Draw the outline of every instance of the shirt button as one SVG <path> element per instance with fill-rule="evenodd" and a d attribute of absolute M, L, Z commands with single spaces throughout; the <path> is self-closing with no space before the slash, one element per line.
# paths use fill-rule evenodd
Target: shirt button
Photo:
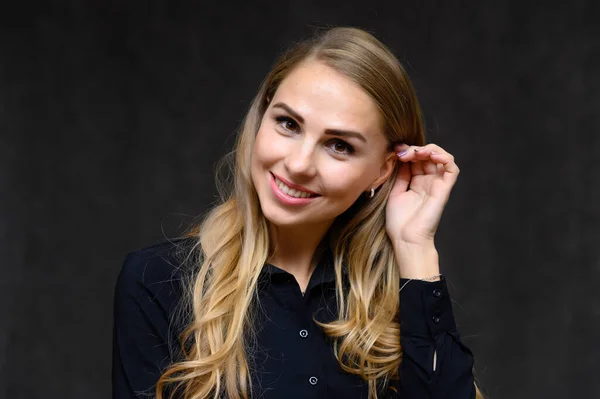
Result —
<path fill-rule="evenodd" d="M 303 338 L 309 337 L 308 336 L 308 331 L 304 329 L 303 329 L 299 331 L 299 335 Z"/>
<path fill-rule="evenodd" d="M 433 323 L 438 324 L 439 324 L 440 320 L 441 320 L 440 316 L 436 315 L 432 317 L 432 319 Z"/>
<path fill-rule="evenodd" d="M 442 294 L 441 290 L 437 289 L 434 289 L 433 292 L 433 296 L 437 298 L 439 298 L 443 295 Z"/>
<path fill-rule="evenodd" d="M 317 377 L 313 376 L 309 378 L 309 383 L 314 386 L 315 385 L 319 382 L 318 381 Z"/>

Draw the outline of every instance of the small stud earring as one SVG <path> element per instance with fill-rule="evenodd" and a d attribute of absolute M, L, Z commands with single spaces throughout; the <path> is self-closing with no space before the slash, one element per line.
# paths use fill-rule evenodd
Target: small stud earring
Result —
<path fill-rule="evenodd" d="M 366 194 L 367 198 L 373 198 L 375 193 L 374 187 L 373 189 L 372 187 L 370 190 L 370 193 Z"/>

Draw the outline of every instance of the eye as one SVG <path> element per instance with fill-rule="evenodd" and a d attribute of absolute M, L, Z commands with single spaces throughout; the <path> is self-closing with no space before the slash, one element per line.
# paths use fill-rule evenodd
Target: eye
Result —
<path fill-rule="evenodd" d="M 286 116 L 279 116 L 275 118 L 275 119 L 282 128 L 287 131 L 295 131 L 298 127 L 297 123 L 292 119 Z"/>
<path fill-rule="evenodd" d="M 333 145 L 334 151 L 336 154 L 349 155 L 354 154 L 355 150 L 350 144 L 342 140 L 338 139 L 337 139 L 333 141 Z M 342 151 L 337 151 L 340 147 L 341 145 Z M 345 149 L 345 151 L 342 150 Z"/>
<path fill-rule="evenodd" d="M 345 141 L 340 139 L 332 140 L 333 145 L 332 150 L 335 155 L 351 155 L 355 153 L 354 147 Z M 288 132 L 297 132 L 300 126 L 291 118 L 287 116 L 278 116 L 274 118 L 276 119 L 277 125 L 283 129 Z"/>

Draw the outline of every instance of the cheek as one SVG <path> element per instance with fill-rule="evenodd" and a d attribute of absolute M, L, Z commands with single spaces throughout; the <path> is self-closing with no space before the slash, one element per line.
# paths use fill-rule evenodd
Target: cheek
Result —
<path fill-rule="evenodd" d="M 283 148 L 283 144 L 279 138 L 278 135 L 268 129 L 261 129 L 257 134 L 254 147 L 253 156 L 255 163 L 260 164 L 268 164 L 272 163 L 281 157 L 281 153 Z"/>
<path fill-rule="evenodd" d="M 341 164 L 334 164 L 328 169 L 327 178 L 327 183 L 328 191 L 331 196 L 342 198 L 354 198 L 360 195 L 368 183 L 368 180 L 365 174 L 361 173 L 362 174 L 355 173 L 359 170 L 362 170 L 361 166 L 357 165 Z"/>

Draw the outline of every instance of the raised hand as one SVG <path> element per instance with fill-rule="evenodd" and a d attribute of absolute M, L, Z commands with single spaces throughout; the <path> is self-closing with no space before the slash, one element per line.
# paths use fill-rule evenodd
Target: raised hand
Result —
<path fill-rule="evenodd" d="M 453 156 L 435 144 L 428 144 L 421 147 L 401 144 L 394 147 L 402 164 L 389 197 L 386 209 L 386 230 L 394 246 L 396 256 L 401 264 L 401 274 L 405 277 L 413 278 L 413 275 L 426 275 L 440 269 L 437 263 L 437 254 L 434 244 L 434 237 L 445 206 L 459 173 L 459 169 L 455 163 Z"/>

